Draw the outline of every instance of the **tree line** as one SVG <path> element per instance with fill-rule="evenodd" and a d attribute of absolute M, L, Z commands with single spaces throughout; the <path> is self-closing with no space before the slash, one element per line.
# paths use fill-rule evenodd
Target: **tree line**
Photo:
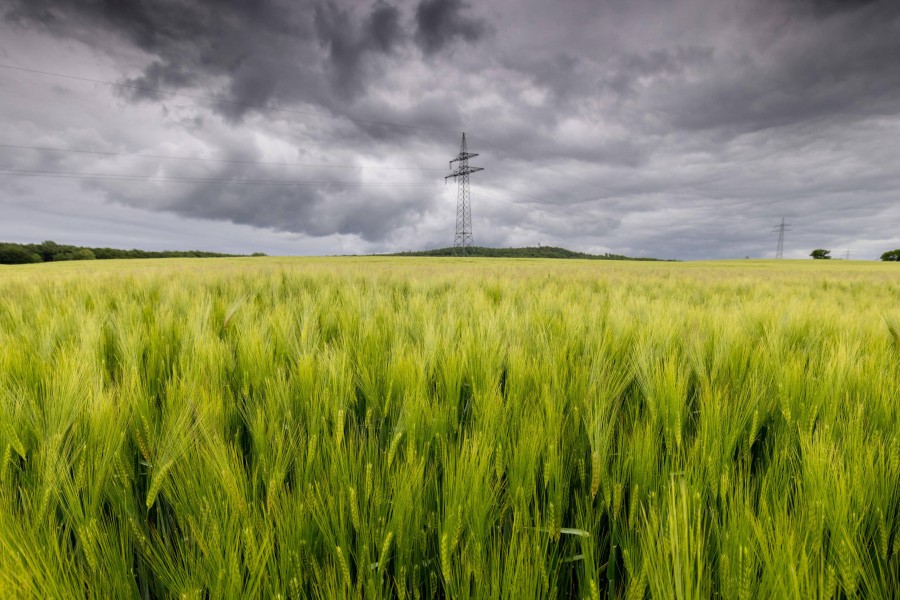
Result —
<path fill-rule="evenodd" d="M 207 252 L 195 250 L 183 251 L 149 251 L 134 249 L 97 248 L 58 244 L 52 241 L 45 241 L 38 244 L 24 244 L 4 242 L 0 242 L 0 264 L 19 264 L 83 260 L 162 258 L 180 258 L 233 257 L 242 255 Z M 265 254 L 256 253 L 252 256 L 260 256 Z"/>
<path fill-rule="evenodd" d="M 879 260 L 891 262 L 900 262 L 900 249 L 896 249 L 885 252 L 881 256 Z M 814 259 L 831 259 L 830 250 L 824 249 L 815 249 L 809 255 Z"/>

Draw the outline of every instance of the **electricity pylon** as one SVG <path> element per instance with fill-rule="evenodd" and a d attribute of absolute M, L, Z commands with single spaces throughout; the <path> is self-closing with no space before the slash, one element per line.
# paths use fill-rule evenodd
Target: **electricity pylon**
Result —
<path fill-rule="evenodd" d="M 776 255 L 776 259 L 783 259 L 784 239 L 784 235 L 785 231 L 789 231 L 789 224 L 785 223 L 784 216 L 780 224 L 780 225 L 773 229 L 773 232 L 778 232 L 779 234 Z"/>
<path fill-rule="evenodd" d="M 453 169 L 453 163 L 458 163 L 457 168 L 445 177 L 445 181 L 451 178 L 457 179 L 458 187 L 456 222 L 456 230 L 454 242 L 454 254 L 458 253 L 464 256 L 467 254 L 467 249 L 474 245 L 472 230 L 470 193 L 469 174 L 483 170 L 483 168 L 469 166 L 468 160 L 479 155 L 467 151 L 465 133 L 463 133 L 460 151 L 456 158 L 450 161 L 450 169 Z"/>

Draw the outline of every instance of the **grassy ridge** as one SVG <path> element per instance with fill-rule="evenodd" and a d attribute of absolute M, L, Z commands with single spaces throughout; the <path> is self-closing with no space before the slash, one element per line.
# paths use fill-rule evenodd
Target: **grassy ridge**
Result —
<path fill-rule="evenodd" d="M 655 261 L 660 259 L 650 258 L 632 258 L 622 255 L 608 253 L 598 255 L 569 250 L 564 248 L 548 246 L 513 248 L 494 248 L 474 246 L 466 249 L 466 256 L 475 257 L 504 258 L 543 258 L 566 259 L 619 260 Z M 395 253 L 391 256 L 441 256 L 446 257 L 460 255 L 460 249 L 451 247 L 436 249 Z"/>
<path fill-rule="evenodd" d="M 154 597 L 587 598 L 771 598 L 890 597 L 900 586 L 900 284 L 889 265 L 851 263 L 625 263 L 360 259 L 186 259 L 0 267 L 0 597 Z"/>

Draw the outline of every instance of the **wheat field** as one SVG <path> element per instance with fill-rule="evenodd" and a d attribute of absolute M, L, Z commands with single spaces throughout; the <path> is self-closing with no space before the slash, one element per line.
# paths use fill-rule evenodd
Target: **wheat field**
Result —
<path fill-rule="evenodd" d="M 0 596 L 7 598 L 818 598 L 897 598 L 900 582 L 900 274 L 895 265 L 841 261 L 745 261 L 700 263 L 372 258 L 274 258 L 105 261 L 0 267 Z"/>

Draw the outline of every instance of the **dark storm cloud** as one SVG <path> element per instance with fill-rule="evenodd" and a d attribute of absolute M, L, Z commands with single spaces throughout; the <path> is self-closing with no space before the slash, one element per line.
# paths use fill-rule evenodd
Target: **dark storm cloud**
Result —
<path fill-rule="evenodd" d="M 900 12 L 900 4 L 868 2 L 864 3 L 835 3 L 827 19 L 816 17 L 792 21 L 777 30 L 766 31 L 761 37 L 767 37 L 768 47 L 748 48 L 734 57 L 722 56 L 713 61 L 708 76 L 691 82 L 680 82 L 663 86 L 666 97 L 656 97 L 657 106 L 668 114 L 674 127 L 692 130 L 722 128 L 736 133 L 826 119 L 853 121 L 867 115 L 894 114 L 900 109 Z M 775 27 L 772 21 L 763 21 L 762 27 Z"/>
<path fill-rule="evenodd" d="M 398 9 L 383 2 L 376 4 L 369 15 L 365 17 L 362 24 L 357 24 L 350 10 L 338 7 L 333 1 L 315 5 L 315 20 L 316 30 L 319 40 L 328 50 L 332 77 L 338 87 L 344 91 L 359 91 L 365 86 L 361 65 L 367 54 L 380 52 L 388 53 L 399 43 L 402 33 L 400 27 L 400 14 Z"/>
<path fill-rule="evenodd" d="M 135 100 L 158 100 L 163 97 L 152 88 L 174 90 L 208 83 L 213 76 L 227 80 L 223 103 L 212 105 L 215 110 L 237 120 L 253 109 L 248 104 L 287 104 L 299 102 L 323 106 L 332 111 L 344 111 L 365 94 L 371 76 L 380 70 L 379 58 L 389 55 L 413 38 L 425 52 L 435 52 L 456 40 L 477 41 L 488 29 L 487 24 L 468 15 L 467 6 L 460 0 L 424 0 L 415 10 L 414 33 L 408 32 L 400 8 L 384 0 L 368 4 L 324 0 L 302 0 L 298 3 L 278 0 L 159 0 L 151 3 L 140 0 L 15 0 L 5 14 L 6 20 L 27 26 L 38 25 L 58 36 L 70 36 L 85 40 L 113 34 L 156 58 L 139 76 L 126 79 L 125 96 Z"/>
<path fill-rule="evenodd" d="M 402 34 L 400 19 L 400 11 L 395 7 L 379 1 L 374 7 L 368 18 L 366 25 L 366 34 L 371 44 L 383 52 L 388 52 L 397 44 Z"/>
<path fill-rule="evenodd" d="M 327 0 L 298 2 L 225 0 L 162 0 L 151 3 L 136 0 L 96 1 L 29 0 L 15 3 L 5 16 L 9 21 L 42 26 L 57 35 L 85 38 L 102 31 L 104 35 L 116 34 L 156 58 L 139 76 L 125 81 L 133 87 L 126 92 L 133 99 L 159 100 L 159 94 L 148 88 L 160 87 L 171 90 L 209 83 L 211 77 L 226 78 L 226 102 L 213 107 L 231 118 L 240 118 L 255 104 L 304 102 L 333 108 L 345 106 L 364 89 L 373 58 L 393 51 L 404 37 L 398 9 L 382 0 L 365 10 Z"/>
<path fill-rule="evenodd" d="M 479 40 L 489 29 L 488 24 L 465 14 L 468 5 L 462 0 L 422 0 L 416 8 L 416 41 L 426 53 L 432 54 L 443 49 L 459 37 L 471 43 Z"/>
<path fill-rule="evenodd" d="M 158 90 L 163 89 L 176 89 L 189 86 L 197 82 L 197 76 L 193 73 L 185 70 L 181 65 L 156 61 L 147 66 L 141 76 L 133 78 L 126 78 L 125 83 L 127 87 L 122 88 L 124 94 L 134 100 L 159 100 L 168 96 Z"/>
<path fill-rule="evenodd" d="M 58 35 L 77 36 L 84 34 L 84 29 L 99 26 L 108 34 L 120 35 L 142 50 L 152 53 L 180 44 L 187 50 L 192 43 L 203 44 L 213 31 L 235 21 L 228 29 L 233 31 L 236 24 L 259 22 L 272 6 L 271 2 L 242 2 L 238 0 L 218 0 L 214 2 L 189 2 L 177 0 L 163 0 L 152 2 L 141 0 L 14 0 L 6 15 L 7 20 L 40 25 Z M 284 24 L 273 19 L 264 24 L 277 29 Z M 93 28 L 90 33 L 98 33 Z"/>
<path fill-rule="evenodd" d="M 877 4 L 882 0 L 787 0 L 795 5 L 799 9 L 809 10 L 820 16 L 828 16 L 837 13 L 857 10 L 872 5 Z"/>

